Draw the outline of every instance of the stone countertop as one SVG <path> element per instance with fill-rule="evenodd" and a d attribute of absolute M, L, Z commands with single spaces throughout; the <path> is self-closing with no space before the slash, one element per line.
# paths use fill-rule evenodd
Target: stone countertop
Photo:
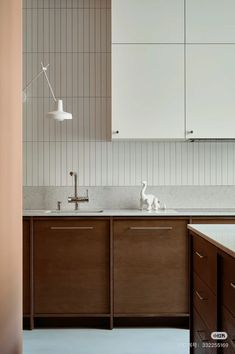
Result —
<path fill-rule="evenodd" d="M 215 216 L 226 217 L 226 216 L 235 217 L 235 209 L 205 209 L 170 209 L 155 211 L 147 212 L 149 211 L 142 211 L 138 209 L 126 209 L 110 210 L 82 209 L 78 211 L 70 210 L 63 210 L 59 211 L 53 210 L 24 210 L 23 213 L 24 216 L 46 216 L 50 217 L 57 216 L 102 216 L 117 216 L 115 217 L 124 216 L 130 216 L 147 217 L 177 216 L 200 216 L 211 217 Z"/>
<path fill-rule="evenodd" d="M 207 240 L 223 251 L 227 253 L 233 257 L 235 257 L 235 224 L 189 224 L 188 229 Z"/>

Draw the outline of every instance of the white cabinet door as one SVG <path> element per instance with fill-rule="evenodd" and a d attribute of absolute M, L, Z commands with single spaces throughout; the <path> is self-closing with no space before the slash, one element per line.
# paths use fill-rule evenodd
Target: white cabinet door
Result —
<path fill-rule="evenodd" d="M 115 43 L 184 43 L 184 0 L 112 0 L 112 42 Z"/>
<path fill-rule="evenodd" d="M 186 0 L 186 39 L 187 43 L 235 43 L 235 0 Z"/>
<path fill-rule="evenodd" d="M 119 131 L 118 134 L 113 133 L 113 139 L 180 139 L 185 138 L 184 113 L 184 45 L 134 45 L 112 45 L 112 128 L 113 132 Z"/>
<path fill-rule="evenodd" d="M 194 134 L 187 134 L 186 138 L 235 138 L 235 45 L 187 45 L 186 62 L 186 128 L 187 132 L 192 130 Z"/>

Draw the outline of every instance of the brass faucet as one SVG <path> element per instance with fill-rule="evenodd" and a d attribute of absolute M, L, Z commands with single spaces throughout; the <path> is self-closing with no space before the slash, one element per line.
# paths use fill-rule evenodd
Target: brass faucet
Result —
<path fill-rule="evenodd" d="M 70 176 L 74 176 L 74 196 L 70 197 L 68 197 L 68 203 L 75 203 L 75 210 L 78 210 L 78 203 L 83 202 L 89 202 L 88 190 L 85 191 L 87 192 L 86 196 L 82 197 L 79 197 L 78 194 L 78 182 L 77 173 L 72 171 L 70 172 Z"/>

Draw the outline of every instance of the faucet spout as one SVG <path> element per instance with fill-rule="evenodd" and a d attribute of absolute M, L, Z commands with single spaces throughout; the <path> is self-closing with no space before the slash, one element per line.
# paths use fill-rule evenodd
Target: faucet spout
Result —
<path fill-rule="evenodd" d="M 79 197 L 78 194 L 78 177 L 76 172 L 71 171 L 69 174 L 74 177 L 74 196 L 70 197 L 68 197 L 68 202 L 71 203 L 75 203 L 75 210 L 78 210 L 78 203 L 81 202 L 89 202 L 88 191 L 87 192 L 87 196 L 85 197 Z"/>
<path fill-rule="evenodd" d="M 70 172 L 70 176 L 74 176 L 74 188 L 75 192 L 74 190 L 75 194 L 75 197 L 79 196 L 78 195 L 78 191 L 77 180 L 78 182 L 77 173 L 72 171 Z"/>

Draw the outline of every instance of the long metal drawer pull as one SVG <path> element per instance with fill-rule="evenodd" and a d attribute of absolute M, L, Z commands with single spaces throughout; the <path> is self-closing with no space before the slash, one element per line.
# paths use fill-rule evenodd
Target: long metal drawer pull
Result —
<path fill-rule="evenodd" d="M 233 289 L 235 289 L 235 283 L 233 282 L 230 283 L 230 284 Z"/>
<path fill-rule="evenodd" d="M 86 226 L 82 227 L 84 226 L 78 227 L 79 226 L 69 227 L 59 227 L 55 226 L 54 228 L 53 226 L 49 228 L 52 230 L 91 230 L 95 228 L 93 227 L 84 227 Z"/>
<path fill-rule="evenodd" d="M 151 230 L 171 230 L 174 228 L 172 227 L 130 227 L 130 230 L 148 230 L 146 231 Z"/>
<path fill-rule="evenodd" d="M 195 254 L 201 259 L 205 258 L 205 256 L 196 251 L 195 250 Z"/>
<path fill-rule="evenodd" d="M 201 301 L 206 300 L 205 298 L 201 296 L 201 294 L 197 291 L 195 291 L 196 294 Z"/>

